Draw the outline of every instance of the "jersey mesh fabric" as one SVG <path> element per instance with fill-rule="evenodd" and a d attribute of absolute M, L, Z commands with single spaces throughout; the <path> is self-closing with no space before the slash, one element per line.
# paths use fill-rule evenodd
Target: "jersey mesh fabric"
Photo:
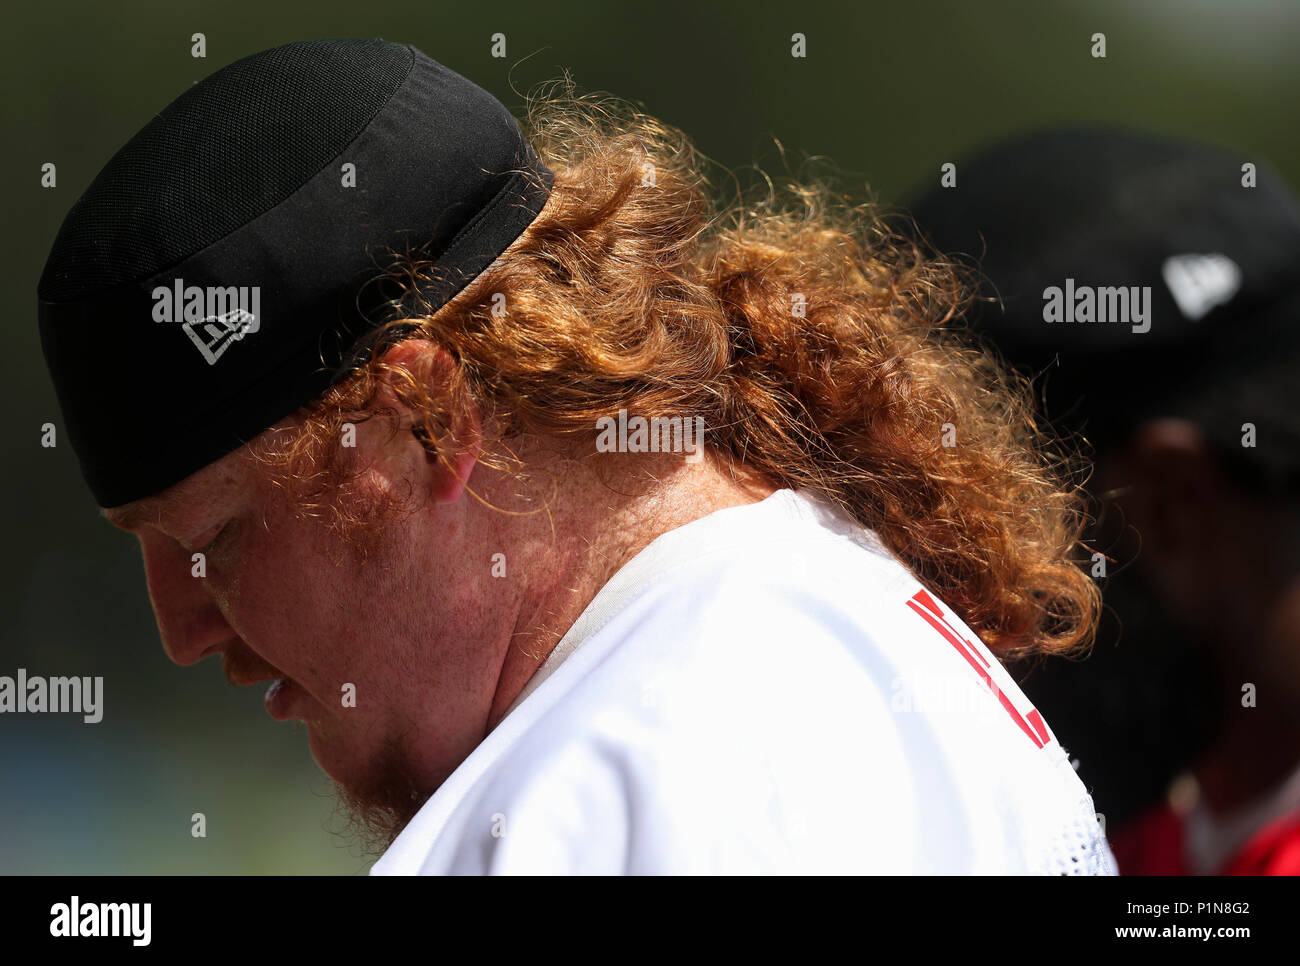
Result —
<path fill-rule="evenodd" d="M 1061 830 L 1045 856 L 1045 864 L 1036 871 L 1042 875 L 1090 876 L 1119 874 L 1116 863 L 1094 811 L 1092 799 L 1088 797 L 1079 802 L 1074 820 Z"/>
<path fill-rule="evenodd" d="M 189 257 L 277 205 L 346 148 L 399 87 L 415 63 L 412 48 L 377 40 L 328 40 L 289 45 L 237 61 L 194 86 L 143 128 L 110 160 L 69 215 L 57 237 L 37 291 L 47 301 L 73 301 L 115 286 L 144 279 Z"/>

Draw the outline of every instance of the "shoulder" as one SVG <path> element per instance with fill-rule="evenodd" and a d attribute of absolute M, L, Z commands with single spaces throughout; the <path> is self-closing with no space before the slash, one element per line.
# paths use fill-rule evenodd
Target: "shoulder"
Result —
<path fill-rule="evenodd" d="M 1071 821 L 1085 793 L 1057 745 L 1026 732 L 1027 701 L 969 630 L 935 600 L 929 618 L 916 607 L 920 585 L 889 555 L 851 541 L 778 539 L 738 551 L 705 554 L 654 580 L 615 614 L 512 714 L 512 737 L 491 751 L 492 761 L 451 812 L 425 865 L 426 871 L 637 873 L 728 872 L 947 872 L 1031 871 L 1043 837 Z M 936 613 L 943 629 L 970 648 L 964 655 L 934 627 Z"/>

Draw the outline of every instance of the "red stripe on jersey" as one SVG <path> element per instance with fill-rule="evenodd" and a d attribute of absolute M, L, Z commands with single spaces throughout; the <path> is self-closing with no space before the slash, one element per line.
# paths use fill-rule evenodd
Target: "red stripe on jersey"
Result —
<path fill-rule="evenodd" d="M 1050 740 L 1049 732 L 1041 715 L 1036 709 L 1029 711 L 1027 719 L 1041 738 L 1044 745 Z"/>
<path fill-rule="evenodd" d="M 988 664 L 975 648 L 961 638 L 944 618 L 936 603 L 925 590 L 919 590 L 906 604 L 928 623 L 963 656 L 997 698 L 1016 724 L 1040 749 L 1049 741 L 1045 725 L 1035 708 L 1030 714 L 1034 724 L 1032 728 L 1015 706 L 996 684 L 987 670 Z"/>

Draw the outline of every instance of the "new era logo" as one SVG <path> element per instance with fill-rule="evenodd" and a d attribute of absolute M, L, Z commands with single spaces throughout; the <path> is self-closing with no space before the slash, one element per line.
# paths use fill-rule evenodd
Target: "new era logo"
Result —
<path fill-rule="evenodd" d="M 210 365 L 215 363 L 231 344 L 242 339 L 248 333 L 257 331 L 258 327 L 256 316 L 243 309 L 237 308 L 218 316 L 210 316 L 196 323 L 185 323 L 182 327 Z"/>
<path fill-rule="evenodd" d="M 1199 320 L 1215 307 L 1229 301 L 1241 286 L 1241 269 L 1224 254 L 1182 254 L 1168 257 L 1162 267 L 1162 275 L 1180 311 L 1191 321 Z"/>
<path fill-rule="evenodd" d="M 165 323 L 182 322 L 181 327 L 209 365 L 214 365 L 232 344 L 243 339 L 246 335 L 258 332 L 260 327 L 260 286 L 187 286 L 178 277 L 171 286 L 159 286 L 153 290 L 154 306 L 152 316 L 155 322 Z"/>

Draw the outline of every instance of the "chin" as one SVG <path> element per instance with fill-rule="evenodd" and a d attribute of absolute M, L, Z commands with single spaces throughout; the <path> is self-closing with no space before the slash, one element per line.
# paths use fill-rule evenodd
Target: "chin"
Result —
<path fill-rule="evenodd" d="M 349 790 L 359 790 L 368 786 L 374 779 L 368 772 L 375 770 L 376 758 L 357 736 L 349 736 L 332 724 L 324 725 L 316 721 L 308 721 L 304 723 L 307 730 L 309 749 L 318 766 L 336 783 Z"/>
<path fill-rule="evenodd" d="M 318 723 L 308 723 L 310 750 L 316 762 L 336 784 L 340 798 L 352 816 L 353 829 L 365 825 L 369 831 L 395 836 L 419 810 L 436 788 L 420 781 L 398 742 L 352 735 L 335 728 L 324 727 Z"/>

